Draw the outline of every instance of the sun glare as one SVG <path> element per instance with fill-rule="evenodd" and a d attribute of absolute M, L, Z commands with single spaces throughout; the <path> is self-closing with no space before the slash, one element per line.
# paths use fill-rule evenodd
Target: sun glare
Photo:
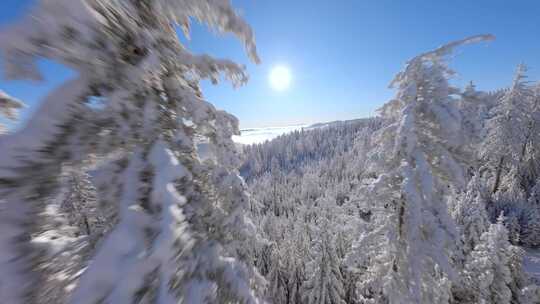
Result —
<path fill-rule="evenodd" d="M 277 91 L 281 91 L 285 90 L 290 87 L 291 79 L 291 74 L 289 68 L 285 66 L 277 66 L 273 67 L 270 73 L 269 78 L 270 84 L 273 89 Z"/>

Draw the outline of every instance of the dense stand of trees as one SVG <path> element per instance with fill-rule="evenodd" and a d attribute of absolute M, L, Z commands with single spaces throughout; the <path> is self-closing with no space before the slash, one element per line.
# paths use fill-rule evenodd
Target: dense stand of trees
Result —
<path fill-rule="evenodd" d="M 243 147 L 244 163 L 230 136 L 238 133 L 238 120 L 203 100 L 198 83 L 201 78 L 217 81 L 222 74 L 238 85 L 246 81 L 243 69 L 232 62 L 189 54 L 176 35 L 175 25 L 187 31 L 192 17 L 218 30 L 235 34 L 244 44 L 252 60 L 258 61 L 252 31 L 225 0 L 88 1 L 84 0 L 39 1 L 29 17 L 14 25 L 0 40 L 6 74 L 14 78 L 39 79 L 35 59 L 48 58 L 72 67 L 79 75 L 50 94 L 38 112 L 20 132 L 0 136 L 0 300 L 7 303 L 280 303 L 293 304 L 429 303 L 540 304 L 540 290 L 522 268 L 523 247 L 540 248 L 540 85 L 527 81 L 527 67 L 520 65 L 509 88 L 489 93 L 478 91 L 472 83 L 462 90 L 449 83 L 454 72 L 447 66 L 447 57 L 457 46 L 493 39 L 487 34 L 456 41 L 411 59 L 391 83 L 397 94 L 372 118 L 343 122 L 284 135 L 268 143 Z M 12 120 L 22 103 L 0 91 L 0 113 Z"/>
<path fill-rule="evenodd" d="M 393 83 L 398 92 L 395 98 L 381 108 L 380 117 L 340 123 L 319 129 L 296 131 L 268 142 L 244 147 L 246 158 L 241 172 L 247 182 L 253 198 L 251 212 L 260 234 L 269 242 L 254 250 L 255 264 L 270 283 L 267 294 L 276 303 L 540 303 L 539 289 L 522 269 L 523 247 L 539 248 L 539 149 L 538 84 L 526 81 L 526 67 L 520 64 L 510 87 L 494 92 L 481 92 L 471 83 L 461 90 L 448 83 L 452 73 L 445 64 L 446 56 L 456 45 L 490 39 L 490 36 L 477 36 L 421 55 L 410 61 Z"/>

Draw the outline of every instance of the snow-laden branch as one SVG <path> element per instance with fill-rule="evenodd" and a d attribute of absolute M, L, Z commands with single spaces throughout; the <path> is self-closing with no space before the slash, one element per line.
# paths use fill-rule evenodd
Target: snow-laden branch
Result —
<path fill-rule="evenodd" d="M 100 68 L 106 67 L 103 62 L 107 58 L 100 58 L 100 52 L 115 47 L 104 41 L 105 45 L 97 45 L 95 39 L 105 28 L 117 35 L 116 39 L 125 39 L 114 29 L 126 30 L 137 25 L 138 6 L 128 1 L 114 1 L 118 5 L 112 5 L 108 2 L 100 0 L 93 1 L 83 0 L 54 0 L 50 1 L 39 1 L 27 17 L 0 32 L 0 50 L 5 60 L 5 75 L 11 79 L 24 79 L 41 80 L 42 76 L 37 68 L 36 59 L 42 57 L 57 61 L 81 73 L 99 73 Z M 164 22 L 162 30 L 152 34 L 159 36 L 170 33 L 175 25 L 189 26 L 190 18 L 195 18 L 206 24 L 212 29 L 222 33 L 232 33 L 242 41 L 250 58 L 256 63 L 260 61 L 257 54 L 253 32 L 249 26 L 232 8 L 229 0 L 208 0 L 204 1 L 184 0 L 161 0 L 152 2 L 155 10 L 160 12 L 159 19 L 155 22 Z M 190 56 L 180 53 L 178 64 L 197 68 L 196 74 L 203 78 L 209 77 L 215 81 L 217 72 L 225 72 L 228 79 L 237 84 L 245 82 L 246 78 L 242 68 L 226 60 L 215 60 L 208 56 Z M 113 18 L 122 14 L 133 17 L 120 19 Z M 145 43 L 148 37 L 139 37 L 141 45 Z M 146 49 L 145 53 L 150 54 L 152 50 Z M 146 43 L 145 48 L 151 47 Z"/>
<path fill-rule="evenodd" d="M 0 91 L 0 115 L 4 116 L 10 120 L 17 120 L 20 109 L 24 107 L 24 104 L 20 101 L 10 96 L 1 90 Z M 2 124 L 0 124 L 0 134 L 4 133 L 7 128 Z"/>
<path fill-rule="evenodd" d="M 7 118 L 11 120 L 16 120 L 18 116 L 18 111 L 25 106 L 24 105 L 21 101 L 10 96 L 1 90 L 0 91 L 0 114 L 4 115 Z"/>
<path fill-rule="evenodd" d="M 436 49 L 421 54 L 415 57 L 408 61 L 404 70 L 396 75 L 396 76 L 392 81 L 390 85 L 391 88 L 395 87 L 398 83 L 402 81 L 406 74 L 412 72 L 413 69 L 417 69 L 419 64 L 421 64 L 426 61 L 436 61 L 441 59 L 441 58 L 450 54 L 454 51 L 454 49 L 460 46 L 487 41 L 491 41 L 495 40 L 495 36 L 490 34 L 481 34 L 472 36 L 459 40 L 448 43 Z"/>

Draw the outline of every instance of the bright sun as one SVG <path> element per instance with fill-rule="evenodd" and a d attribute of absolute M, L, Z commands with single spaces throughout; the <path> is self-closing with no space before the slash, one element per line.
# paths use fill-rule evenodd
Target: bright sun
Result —
<path fill-rule="evenodd" d="M 277 66 L 273 67 L 270 73 L 269 78 L 270 84 L 273 89 L 277 91 L 281 91 L 285 90 L 290 86 L 291 80 L 291 74 L 289 68 L 285 66 Z"/>

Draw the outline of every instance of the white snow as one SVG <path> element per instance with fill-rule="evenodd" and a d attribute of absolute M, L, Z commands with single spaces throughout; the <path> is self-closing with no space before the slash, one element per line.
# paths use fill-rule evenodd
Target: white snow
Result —
<path fill-rule="evenodd" d="M 241 130 L 241 135 L 237 136 L 233 136 L 233 141 L 237 143 L 249 145 L 250 144 L 256 144 L 271 140 L 281 135 L 293 132 L 309 126 L 307 125 L 291 125 L 293 126 L 275 127 L 251 128 Z"/>
<path fill-rule="evenodd" d="M 233 141 L 238 144 L 246 144 L 244 145 L 257 144 L 262 143 L 266 141 L 270 141 L 276 138 L 281 135 L 287 134 L 295 131 L 306 130 L 318 128 L 322 128 L 336 125 L 340 124 L 349 123 L 362 120 L 362 118 L 358 119 L 348 120 L 339 120 L 335 121 L 325 122 L 310 124 L 299 124 L 287 126 L 273 127 L 247 128 L 241 129 L 241 135 L 237 136 L 232 136 Z"/>

